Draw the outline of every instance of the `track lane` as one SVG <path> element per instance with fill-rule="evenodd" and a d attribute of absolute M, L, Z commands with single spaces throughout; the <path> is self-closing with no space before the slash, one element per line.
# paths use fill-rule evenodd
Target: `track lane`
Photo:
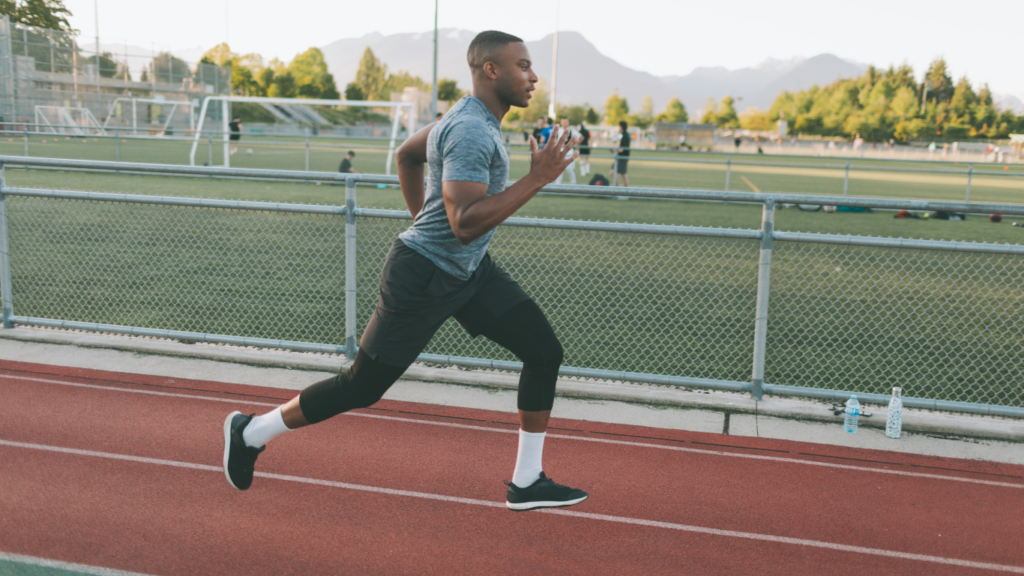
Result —
<path fill-rule="evenodd" d="M 883 495 L 870 492 L 879 478 L 851 480 L 833 470 L 791 470 L 802 465 L 750 462 L 708 454 L 689 454 L 564 440 L 548 442 L 545 461 L 555 478 L 574 482 L 592 491 L 592 500 L 577 508 L 582 511 L 728 529 L 848 543 L 991 562 L 1020 563 L 1020 556 L 1003 535 L 1019 534 L 1021 525 L 1004 517 L 1019 513 L 1021 507 L 1005 506 L 1005 488 L 972 489 L 969 506 L 927 506 L 930 499 L 949 500 L 950 494 L 946 481 L 885 477 Z M 281 437 L 261 459 L 259 470 L 463 497 L 501 501 L 502 491 L 497 479 L 509 475 L 515 452 L 515 435 L 365 418 L 338 418 L 310 429 Z M 55 446 L 81 442 L 83 449 L 128 448 L 131 454 L 217 464 L 220 458 L 220 423 L 232 406 L 193 398 L 174 398 L 79 388 L 56 390 L 38 382 L 0 379 L 0 390 L 15 401 L 0 410 L 0 438 L 23 435 L 32 443 L 48 436 Z M 839 522 L 828 511 L 845 492 L 868 496 L 872 507 L 897 505 L 887 533 L 875 523 L 854 518 Z M 749 473 L 757 473 L 769 490 L 754 503 L 742 497 L 750 491 Z M 813 487 L 790 494 L 772 493 L 772 488 L 791 491 L 794 477 Z M 915 494 L 908 504 L 903 496 L 891 502 L 887 491 Z M 54 412 L 45 419 L 28 417 L 48 408 Z M 59 406 L 52 405 L 55 395 L 63 398 Z M 620 432 L 644 432 L 621 426 Z M 1003 495 L 986 496 L 988 489 Z M 248 494 L 257 492 L 263 479 Z"/>

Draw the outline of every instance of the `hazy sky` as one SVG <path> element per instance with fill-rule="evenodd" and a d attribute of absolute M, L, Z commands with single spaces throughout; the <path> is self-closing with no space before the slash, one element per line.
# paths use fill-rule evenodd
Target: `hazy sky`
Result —
<path fill-rule="evenodd" d="M 440 0 L 439 27 L 473 30 L 499 29 L 533 40 L 555 31 L 557 10 L 560 29 L 581 32 L 605 54 L 630 67 L 658 75 L 685 74 L 700 66 L 724 66 L 731 69 L 755 65 L 767 58 L 808 57 L 827 52 L 851 60 L 883 67 L 908 61 L 920 76 L 930 61 L 944 55 L 956 80 L 966 73 L 975 85 L 987 80 L 994 92 L 1016 94 L 1024 100 L 1024 47 L 1020 25 L 1024 20 L 1024 2 L 1017 0 L 976 4 L 957 1 L 861 0 L 857 2 L 828 2 L 804 0 L 733 0 L 729 2 L 686 2 L 678 0 L 561 0 L 559 11 L 554 0 L 518 0 L 510 3 L 487 0 Z M 71 21 L 89 43 L 94 35 L 94 1 L 99 3 L 101 42 L 114 41 L 170 49 L 207 48 L 228 38 L 235 52 L 256 52 L 287 61 L 310 46 L 323 46 L 339 38 L 358 37 L 368 33 L 422 32 L 433 28 L 434 3 L 427 0 L 341 1 L 308 0 L 181 0 L 157 2 L 151 0 L 64 0 L 74 14 Z"/>

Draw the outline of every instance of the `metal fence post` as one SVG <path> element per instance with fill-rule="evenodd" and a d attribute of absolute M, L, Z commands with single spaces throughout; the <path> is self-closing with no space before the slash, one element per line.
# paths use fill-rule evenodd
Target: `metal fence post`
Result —
<path fill-rule="evenodd" d="M 973 163 L 969 163 L 969 168 L 967 174 L 967 184 L 966 191 L 965 202 L 970 202 L 970 198 L 971 186 L 973 171 Z"/>
<path fill-rule="evenodd" d="M 725 182 L 725 186 L 724 190 L 729 192 L 730 188 L 731 165 L 732 159 L 732 153 L 728 153 L 727 166 Z"/>
<path fill-rule="evenodd" d="M 759 264 L 757 298 L 755 317 L 755 334 L 751 397 L 756 400 L 761 400 L 763 393 L 763 384 L 766 349 L 770 276 L 775 207 L 773 198 L 768 198 L 764 204 L 762 222 L 762 235 Z"/>
<path fill-rule="evenodd" d="M 120 143 L 119 128 L 115 128 L 115 145 L 116 161 L 119 162 L 121 161 L 120 152 Z"/>
<path fill-rule="evenodd" d="M 208 161 L 207 166 L 213 166 L 213 156 L 212 137 L 211 133 L 208 137 Z"/>
<path fill-rule="evenodd" d="M 345 260 L 346 299 L 345 304 L 345 353 L 349 360 L 354 360 L 356 355 L 356 329 L 357 265 L 356 259 L 357 250 L 356 217 L 355 213 L 356 205 L 356 182 L 354 178 L 347 178 L 346 183 L 346 191 Z"/>
<path fill-rule="evenodd" d="M 13 328 L 12 286 L 8 234 L 8 222 L 6 201 L 4 164 L 0 162 L 0 300 L 2 300 L 2 322 L 4 328 Z"/>
<path fill-rule="evenodd" d="M 305 171 L 309 172 L 310 168 L 310 138 L 308 133 L 305 138 Z"/>
<path fill-rule="evenodd" d="M 23 128 L 24 152 L 24 156 L 29 158 L 29 142 L 27 126 Z M 26 164 L 25 169 L 28 170 L 28 166 Z"/>
<path fill-rule="evenodd" d="M 847 158 L 846 163 L 845 170 L 845 174 L 843 188 L 843 197 L 846 197 L 848 194 L 849 174 L 850 168 L 850 158 Z"/>

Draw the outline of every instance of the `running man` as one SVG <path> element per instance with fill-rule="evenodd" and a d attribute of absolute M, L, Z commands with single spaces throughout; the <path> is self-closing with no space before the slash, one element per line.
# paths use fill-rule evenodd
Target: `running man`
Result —
<path fill-rule="evenodd" d="M 251 486 L 255 461 L 270 440 L 288 431 L 322 421 L 347 411 L 373 405 L 405 371 L 448 317 L 454 317 L 472 336 L 483 335 L 507 348 L 523 361 L 518 396 L 520 426 L 518 452 L 511 482 L 507 482 L 507 508 L 517 510 L 574 505 L 588 498 L 588 493 L 552 482 L 542 470 L 542 451 L 564 350 L 540 308 L 486 252 L 493 230 L 565 170 L 574 143 L 565 132 L 542 148 L 531 138 L 531 172 L 506 190 L 509 161 L 500 134 L 500 122 L 511 106 L 526 107 L 538 80 L 523 40 L 495 30 L 479 33 L 469 46 L 468 59 L 473 79 L 473 95 L 464 97 L 437 122 L 412 135 L 398 150 L 398 172 L 403 194 L 414 223 L 395 240 L 383 266 L 378 305 L 363 334 L 357 356 L 349 368 L 337 376 L 311 385 L 286 404 L 256 418 L 233 411 L 224 422 L 224 472 L 232 486 L 243 491 Z M 429 182 L 424 186 L 424 165 L 430 163 Z"/>

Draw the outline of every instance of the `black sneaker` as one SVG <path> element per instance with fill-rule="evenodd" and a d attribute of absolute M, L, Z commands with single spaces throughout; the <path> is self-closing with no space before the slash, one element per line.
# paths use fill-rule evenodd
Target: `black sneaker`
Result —
<path fill-rule="evenodd" d="M 242 432 L 252 419 L 254 415 L 247 416 L 235 411 L 228 415 L 224 424 L 224 453 L 223 464 L 226 478 L 233 487 L 240 490 L 245 490 L 249 488 L 252 482 L 255 462 L 258 456 L 267 447 L 255 448 L 247 446 L 243 439 Z"/>
<path fill-rule="evenodd" d="M 524 511 L 538 508 L 561 507 L 575 505 L 587 499 L 589 494 L 582 490 L 570 488 L 556 483 L 541 472 L 538 480 L 528 487 L 522 488 L 508 481 L 504 482 L 508 486 L 506 506 L 510 509 L 516 511 Z"/>

